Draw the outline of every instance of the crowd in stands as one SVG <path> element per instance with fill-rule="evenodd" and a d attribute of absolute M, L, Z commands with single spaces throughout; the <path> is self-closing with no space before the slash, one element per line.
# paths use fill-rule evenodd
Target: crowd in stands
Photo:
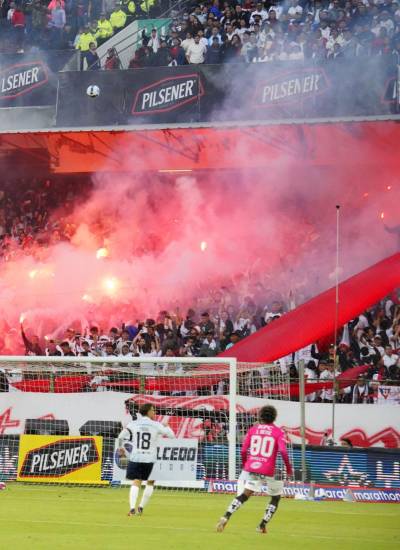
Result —
<path fill-rule="evenodd" d="M 141 357 L 151 358 L 181 357 L 184 365 L 184 357 L 214 357 L 224 350 L 228 350 L 257 330 L 279 319 L 287 310 L 284 300 L 258 284 L 255 295 L 241 297 L 226 289 L 214 293 L 209 310 L 200 312 L 190 309 L 183 316 L 177 311 L 160 311 L 156 318 L 143 319 L 134 323 L 109 328 L 95 325 L 82 329 L 70 328 L 56 332 L 56 337 L 44 340 L 33 334 L 28 338 L 21 323 L 21 338 L 27 354 L 33 355 L 92 357 L 114 357 L 117 365 L 118 358 Z M 334 377 L 356 366 L 368 367 L 355 379 L 351 379 L 348 386 L 338 389 L 337 400 L 346 403 L 364 403 L 371 404 L 377 401 L 379 385 L 400 385 L 400 292 L 388 297 L 350 322 L 344 329 L 337 348 L 336 369 L 335 373 L 334 344 L 319 350 L 316 344 L 310 345 L 276 362 L 272 371 L 268 368 L 250 371 L 243 376 L 239 375 L 239 393 L 246 395 L 259 395 L 267 385 L 273 383 L 275 373 L 289 374 L 291 382 L 298 382 L 300 361 L 304 361 L 306 383 L 333 381 Z M 306 401 L 331 403 L 333 399 L 333 391 L 331 387 L 306 394 Z M 163 371 L 183 373 L 182 366 L 164 365 Z M 136 363 L 129 366 L 147 368 L 153 373 L 151 365 Z M 224 302 L 227 297 L 231 303 L 227 306 Z"/>
<path fill-rule="evenodd" d="M 74 203 L 78 196 L 85 198 L 90 189 L 90 182 L 85 178 L 81 181 L 75 176 L 74 179 L 47 179 L 19 180 L 17 185 L 12 181 L 2 181 L 0 188 L 0 261 L 12 261 L 24 255 L 33 255 L 38 259 L 47 246 L 63 240 L 70 240 L 75 228 L 67 221 L 66 216 L 72 211 Z M 62 215 L 55 217 L 49 216 L 53 211 L 62 206 Z"/>
<path fill-rule="evenodd" d="M 288 297 L 268 288 L 260 281 L 253 281 L 251 285 L 241 286 L 240 282 L 227 284 L 193 300 L 189 310 L 161 310 L 155 318 L 146 318 L 112 327 L 106 326 L 103 322 L 61 327 L 46 339 L 29 327 L 26 335 L 23 324 L 18 339 L 19 350 L 7 350 L 7 339 L 2 335 L 0 339 L 0 353 L 4 355 L 14 353 L 34 355 L 96 357 L 156 357 L 171 356 L 190 357 L 194 356 L 214 357 L 221 351 L 232 348 L 239 341 L 278 319 L 293 307 Z M 68 215 L 73 209 L 75 201 L 89 195 L 91 188 L 90 178 L 69 178 L 20 180 L 17 185 L 13 182 L 3 182 L 0 192 L 0 262 L 9 262 L 26 255 L 40 259 L 45 256 L 48 247 L 61 241 L 70 241 L 77 228 L 70 223 Z M 336 375 L 361 364 L 369 367 L 354 385 L 340 391 L 340 399 L 346 402 L 373 402 L 377 383 L 400 383 L 400 291 L 382 301 L 349 323 L 343 333 L 339 332 Z M 307 382 L 330 380 L 334 378 L 334 347 L 331 341 L 330 346 L 313 344 L 276 362 L 276 369 L 283 373 L 289 373 L 292 380 L 298 380 L 299 361 L 304 361 Z M 307 400 L 332 401 L 332 390 L 327 389 L 308 395 Z M 257 380 L 251 380 L 249 388 L 257 387 Z"/>
<path fill-rule="evenodd" d="M 171 11 L 172 21 L 166 36 L 162 36 L 156 27 L 149 35 L 143 35 L 140 44 L 137 36 L 131 38 L 133 55 L 128 68 L 206 63 L 213 64 L 224 63 L 310 60 L 317 63 L 335 59 L 369 56 L 394 56 L 398 60 L 400 49 L 400 0 L 268 0 L 264 2 L 211 0 L 213 2 L 182 2 L 176 11 Z M 120 3 L 110 0 L 37 0 L 31 2 L 2 0 L 1 14 L 12 33 L 17 52 L 32 47 L 81 50 L 83 57 L 88 56 L 88 68 L 121 69 L 116 49 L 111 49 L 106 60 L 97 58 L 96 48 L 134 19 L 159 13 L 164 4 L 155 0 L 125 0 Z"/>
<path fill-rule="evenodd" d="M 165 65 L 236 63 L 240 62 L 299 61 L 307 60 L 317 63 L 340 58 L 350 58 L 374 55 L 397 57 L 400 50 L 400 7 L 398 3 L 385 0 L 352 0 L 314 1 L 290 0 L 283 2 L 274 1 L 266 2 L 221 3 L 216 0 L 210 5 L 200 4 L 172 23 L 168 36 L 163 37 L 154 29 L 150 37 L 145 37 L 130 63 L 129 68 Z"/>
<path fill-rule="evenodd" d="M 90 41 L 99 45 L 122 29 L 136 18 L 143 18 L 159 15 L 168 3 L 163 0 L 123 0 L 121 2 L 112 0 L 0 0 L 0 34 L 0 51 L 16 51 L 20 53 L 34 49 L 46 49 L 60 50 L 77 48 L 83 52 L 88 52 Z"/>

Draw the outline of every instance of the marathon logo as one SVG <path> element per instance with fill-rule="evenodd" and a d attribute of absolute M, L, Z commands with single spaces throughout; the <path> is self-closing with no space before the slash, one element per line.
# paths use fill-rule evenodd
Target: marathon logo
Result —
<path fill-rule="evenodd" d="M 80 438 L 78 439 L 71 439 L 61 440 L 27 452 L 20 472 L 19 477 L 39 477 L 48 478 L 61 477 L 76 471 L 87 466 L 98 462 L 99 458 L 97 447 L 93 438 Z"/>
<path fill-rule="evenodd" d="M 400 489 L 396 488 L 392 489 L 355 487 L 331 486 L 314 486 L 314 496 L 310 497 L 310 485 L 301 483 L 295 484 L 286 482 L 283 491 L 283 496 L 289 498 L 303 497 L 303 499 L 319 500 L 342 501 L 347 495 L 349 489 L 351 491 L 354 501 L 364 502 L 387 503 L 396 503 L 400 502 Z M 209 482 L 208 491 L 216 493 L 237 493 L 237 481 L 213 480 Z M 266 485 L 261 487 L 260 495 L 268 495 L 268 488 Z"/>
<path fill-rule="evenodd" d="M 40 61 L 36 62 L 17 64 L 5 69 L 0 72 L 0 100 L 11 99 L 27 93 L 34 89 L 47 83 L 48 81 L 48 74 L 46 66 Z"/>
<path fill-rule="evenodd" d="M 300 72 L 288 73 L 274 76 L 270 81 L 259 84 L 256 89 L 256 93 L 255 102 L 257 106 L 268 107 L 274 106 L 283 103 L 294 103 L 324 93 L 330 87 L 327 78 L 323 69 L 317 68 L 309 68 Z"/>
<path fill-rule="evenodd" d="M 155 113 L 171 111 L 181 107 L 184 105 L 195 101 L 204 94 L 199 74 L 192 74 L 163 79 L 139 90 L 135 96 L 131 113 L 134 115 L 145 115 Z"/>
<path fill-rule="evenodd" d="M 157 460 L 172 461 L 185 461 L 187 462 L 196 461 L 197 457 L 197 449 L 194 447 L 162 447 L 164 448 L 157 447 Z"/>

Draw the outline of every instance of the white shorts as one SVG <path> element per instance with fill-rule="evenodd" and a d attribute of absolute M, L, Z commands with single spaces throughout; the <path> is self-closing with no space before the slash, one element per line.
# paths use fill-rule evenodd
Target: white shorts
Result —
<path fill-rule="evenodd" d="M 283 488 L 284 486 L 283 481 L 277 480 L 275 478 L 254 473 L 242 470 L 242 471 L 238 479 L 238 486 L 255 492 L 260 492 L 263 485 L 267 485 L 267 494 L 270 496 L 280 496 L 283 492 Z M 238 491 L 238 493 L 243 491 L 242 490 Z"/>

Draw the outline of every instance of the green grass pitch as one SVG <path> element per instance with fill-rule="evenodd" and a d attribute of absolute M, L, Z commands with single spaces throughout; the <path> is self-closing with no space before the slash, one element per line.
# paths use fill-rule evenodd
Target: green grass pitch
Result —
<path fill-rule="evenodd" d="M 234 550 L 283 549 L 388 550 L 400 547 L 400 508 L 398 504 L 371 504 L 332 502 L 306 502 L 282 499 L 279 510 L 270 524 L 268 534 L 263 536 L 254 531 L 262 514 L 266 501 L 265 497 L 254 497 L 235 514 L 222 534 L 215 533 L 215 524 L 232 499 L 232 495 L 203 494 L 191 492 L 156 491 L 142 517 L 127 517 L 128 505 L 128 488 L 91 488 L 60 486 L 45 486 L 11 483 L 0 494 L 0 547 L 9 550 L 88 549 L 187 550 Z"/>

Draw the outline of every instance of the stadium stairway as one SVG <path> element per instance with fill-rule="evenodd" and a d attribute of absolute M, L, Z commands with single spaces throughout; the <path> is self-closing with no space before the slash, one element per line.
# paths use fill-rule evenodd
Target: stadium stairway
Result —
<path fill-rule="evenodd" d="M 111 37 L 96 49 L 103 67 L 107 55 L 107 51 L 111 48 L 115 48 L 118 54 L 121 64 L 121 69 L 127 69 L 130 61 L 134 55 L 134 53 L 141 44 L 143 30 L 149 38 L 152 28 L 157 29 L 159 36 L 167 36 L 172 17 L 185 10 L 188 0 L 176 2 L 157 18 L 137 19 L 129 24 L 123 29 Z"/>

